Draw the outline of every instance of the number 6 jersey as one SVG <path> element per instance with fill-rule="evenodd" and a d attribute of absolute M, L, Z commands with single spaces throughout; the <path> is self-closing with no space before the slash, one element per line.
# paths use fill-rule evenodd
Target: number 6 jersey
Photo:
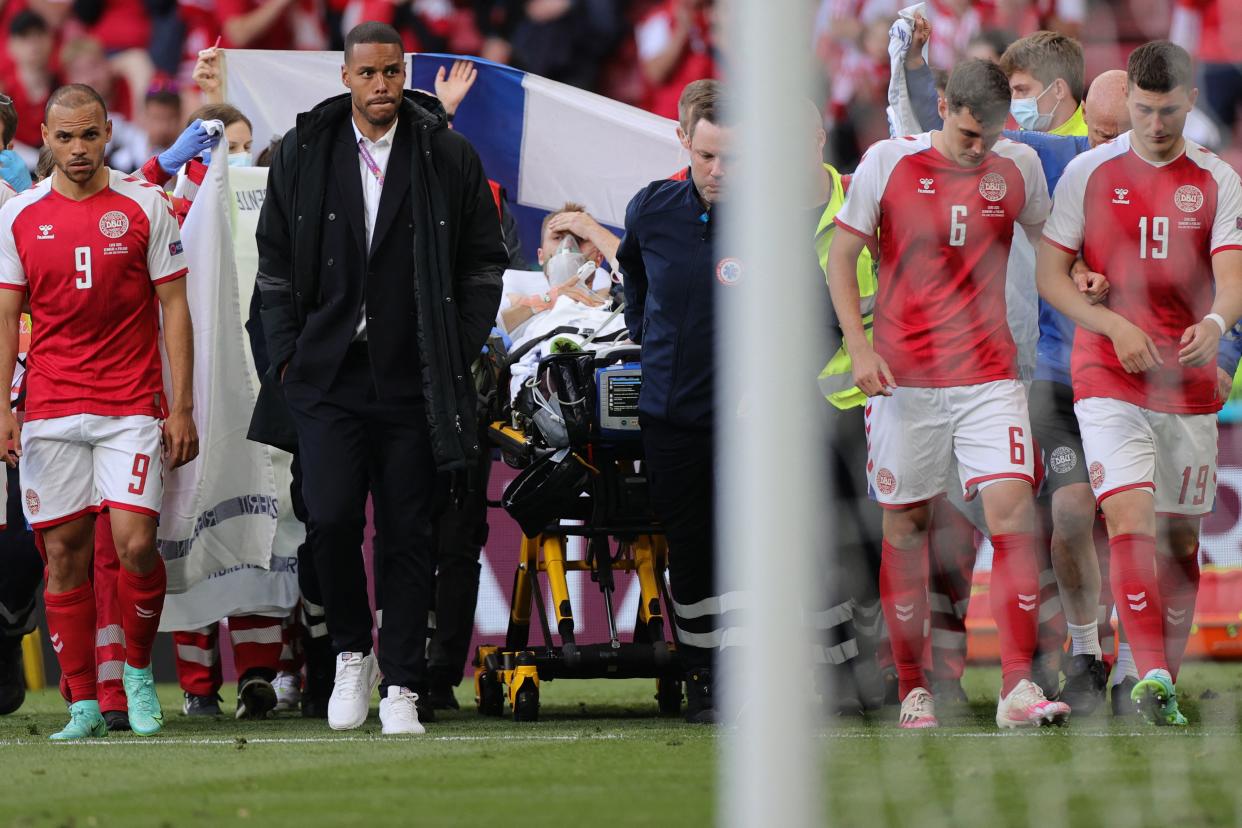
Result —
<path fill-rule="evenodd" d="M 1131 132 L 1078 156 L 1067 167 L 1057 187 L 1052 215 L 1045 227 L 1045 240 L 1068 253 L 1081 253 L 1087 266 L 1109 279 L 1108 306 L 1153 338 L 1164 364 L 1142 374 L 1126 374 L 1108 337 L 1078 328 L 1072 352 L 1072 377 L 1075 400 L 1105 396 L 1164 413 L 1201 414 L 1218 411 L 1215 361 L 1202 368 L 1182 367 L 1177 357 L 1183 332 L 1209 314 L 1215 292 L 1211 258 L 1219 251 L 1242 248 L 1242 191 L 1237 173 L 1206 148 L 1186 139 L 1183 155 L 1158 165 L 1141 158 L 1131 146 Z"/>
<path fill-rule="evenodd" d="M 74 201 L 52 190 L 50 179 L 8 201 L 0 211 L 0 288 L 29 292 L 33 331 L 27 366 L 26 421 L 81 414 L 164 417 L 163 386 L 159 346 L 159 311 L 154 285 L 183 277 L 187 272 L 178 225 L 162 189 L 111 170 L 109 186 L 83 201 Z"/>
<path fill-rule="evenodd" d="M 1016 378 L 1016 349 L 1007 322 L 1005 294 L 1007 264 L 1016 222 L 1037 227 L 1047 218 L 1049 207 L 1047 185 L 1036 154 L 1030 147 L 1002 138 L 977 167 L 962 168 L 932 146 L 931 132 L 915 136 L 878 142 L 868 150 L 853 177 L 849 194 L 836 220 L 838 227 L 866 238 L 878 236 L 880 250 L 874 332 L 875 349 L 888 364 L 898 385 L 933 387 L 965 386 Z"/>

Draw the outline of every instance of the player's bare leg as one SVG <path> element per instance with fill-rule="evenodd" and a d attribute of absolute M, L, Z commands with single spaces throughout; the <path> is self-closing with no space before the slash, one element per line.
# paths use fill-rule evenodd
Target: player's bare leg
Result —
<path fill-rule="evenodd" d="M 1164 616 L 1163 628 L 1166 658 L 1172 678 L 1176 681 L 1192 626 L 1200 576 L 1198 557 L 1201 519 L 1196 517 L 1169 517 L 1157 519 L 1157 551 L 1156 564 L 1160 595 Z"/>
<path fill-rule="evenodd" d="M 934 702 L 923 667 L 923 657 L 926 640 L 925 629 L 928 616 L 928 531 L 931 515 L 931 504 L 922 504 L 886 509 L 883 516 L 883 548 L 880 570 L 880 594 L 898 674 L 899 694 L 902 701 L 899 727 L 918 729 L 938 726 Z"/>
<path fill-rule="evenodd" d="M 1030 680 L 1032 658 L 1038 639 L 1039 578 L 1034 549 L 1035 518 L 1033 493 L 1029 482 L 1003 478 L 983 487 L 980 492 L 994 550 L 990 591 L 991 603 L 1000 641 L 1002 668 L 1002 684 L 996 718 L 998 726 L 1006 728 L 1062 723 L 1071 711 L 1065 703 L 1048 701 L 1039 686 Z"/>
<path fill-rule="evenodd" d="M 1073 483 L 1056 490 L 1051 497 L 1052 524 L 1051 549 L 1052 561 L 1072 643 L 1071 656 L 1066 668 L 1066 684 L 1061 698 L 1081 715 L 1091 714 L 1103 699 L 1108 676 L 1102 657 L 1097 618 L 1101 584 L 1100 567 L 1095 545 L 1094 528 L 1096 507 L 1093 494 L 1088 483 Z"/>
<path fill-rule="evenodd" d="M 1165 651 L 1164 617 L 1156 565 L 1156 537 L 1157 523 L 1153 496 L 1150 490 L 1139 488 L 1119 492 L 1107 498 L 1100 504 L 1109 530 L 1111 557 L 1110 575 L 1118 611 L 1142 679 L 1133 688 L 1132 697 L 1147 718 L 1155 724 L 1185 725 L 1186 720 L 1178 708 L 1173 681 Z"/>
<path fill-rule="evenodd" d="M 155 690 L 150 663 L 150 654 L 162 611 L 166 586 L 165 566 L 156 549 L 156 518 L 144 513 L 114 508 L 110 511 L 113 536 L 121 566 L 121 572 L 117 587 L 126 642 L 126 660 L 123 679 L 128 702 L 131 728 L 137 735 L 152 735 L 161 729 L 163 721 L 162 711 Z"/>
<path fill-rule="evenodd" d="M 66 727 L 49 738 L 57 741 L 107 736 L 107 727 L 99 707 L 97 696 L 95 653 L 96 602 L 90 574 L 94 544 L 94 514 L 88 514 L 62 524 L 40 530 L 48 570 L 45 597 L 50 640 L 68 685 L 70 697 L 70 720 Z"/>

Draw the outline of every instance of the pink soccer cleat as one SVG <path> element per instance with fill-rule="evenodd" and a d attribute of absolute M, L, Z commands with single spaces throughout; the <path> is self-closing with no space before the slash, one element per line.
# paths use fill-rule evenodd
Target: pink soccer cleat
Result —
<path fill-rule="evenodd" d="M 905 729 L 919 729 L 934 728 L 939 726 L 935 713 L 935 701 L 933 695 L 926 689 L 922 687 L 916 687 L 910 691 L 902 702 L 900 712 L 898 727 Z"/>
<path fill-rule="evenodd" d="M 1034 727 L 1053 724 L 1059 725 L 1067 722 L 1071 709 L 1066 703 L 1057 701 L 1049 701 L 1040 687 L 1029 680 L 1022 679 L 1009 694 L 999 700 L 996 717 L 996 724 L 1005 730 L 1020 727 Z"/>

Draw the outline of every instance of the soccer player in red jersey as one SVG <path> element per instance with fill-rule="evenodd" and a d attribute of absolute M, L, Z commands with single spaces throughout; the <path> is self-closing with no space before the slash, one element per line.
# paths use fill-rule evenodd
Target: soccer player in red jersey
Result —
<path fill-rule="evenodd" d="M 1189 55 L 1179 47 L 1164 41 L 1142 45 L 1129 57 L 1127 97 L 1133 130 L 1074 159 L 1063 174 L 1039 253 L 1037 276 L 1041 296 L 1080 325 L 1072 352 L 1072 385 L 1090 479 L 1109 531 L 1113 596 L 1142 678 L 1131 692 L 1140 709 L 1154 724 L 1185 725 L 1177 704 L 1174 682 L 1192 622 L 1198 579 L 1198 538 L 1200 518 L 1212 510 L 1216 491 L 1217 413 L 1223 402 L 1217 391 L 1215 360 L 1220 340 L 1242 313 L 1242 190 L 1237 173 L 1211 152 L 1183 136 L 1183 127 L 1197 97 Z M 1065 275 L 1080 251 L 1090 269 L 1108 276 L 1112 287 L 1106 305 L 1088 306 Z M 1156 533 L 1167 532 L 1169 554 L 1157 555 Z"/>
<path fill-rule="evenodd" d="M 107 735 L 97 699 L 95 654 L 96 602 L 90 576 L 96 513 L 107 508 L 121 565 L 117 586 L 126 650 L 123 678 L 131 727 L 139 735 L 158 733 L 163 721 L 151 674 L 150 651 L 158 627 L 166 586 L 165 570 L 155 546 L 164 468 L 176 468 L 197 456 L 198 440 L 192 416 L 192 327 L 183 278 L 187 273 L 177 224 L 163 190 L 106 167 L 102 158 L 112 130 L 102 98 L 88 86 L 60 87 L 49 100 L 43 126 L 44 141 L 51 149 L 56 169 L 48 179 L 0 207 L 0 307 L 0 380 L 8 384 L 17 353 L 20 312 L 28 297 L 34 333 L 28 354 L 26 415 L 21 429 L 7 407 L 0 411 L 0 440 L 11 443 L 10 463 L 19 458 L 25 517 L 41 535 L 48 566 L 45 599 L 50 638 L 71 693 L 70 723 L 50 738 L 64 740 Z M 161 312 L 172 385 L 171 405 L 166 405 L 159 347 Z"/>
<path fill-rule="evenodd" d="M 1017 225 L 1034 238 L 1050 210 L 1046 182 L 1034 150 L 1000 137 L 1010 103 L 1009 81 L 996 65 L 969 59 L 955 67 L 940 105 L 945 129 L 875 144 L 867 153 L 854 176 L 847 201 L 837 217 L 838 232 L 829 254 L 829 284 L 858 387 L 867 394 L 868 478 L 876 499 L 884 508 L 880 592 L 898 671 L 902 728 L 936 727 L 935 704 L 922 666 L 928 616 L 927 581 L 927 535 L 933 501 L 947 491 L 952 457 L 956 456 L 965 497 L 981 496 L 994 550 L 991 596 L 1000 636 L 1003 676 L 996 721 L 1003 728 L 1064 722 L 1070 707 L 1047 699 L 1029 675 L 1037 638 L 1038 578 L 1034 554 L 1033 455 L 1025 395 L 1017 377 L 1016 350 L 1006 322 L 1005 279 L 1010 245 Z M 864 333 L 854 267 L 865 243 L 878 236 L 880 271 L 872 344 Z"/>

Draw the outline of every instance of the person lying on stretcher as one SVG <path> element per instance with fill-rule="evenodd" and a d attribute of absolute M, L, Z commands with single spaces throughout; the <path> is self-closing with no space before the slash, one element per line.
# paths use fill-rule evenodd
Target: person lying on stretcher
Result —
<path fill-rule="evenodd" d="M 543 269 L 539 271 L 506 271 L 503 276 L 503 293 L 496 324 L 510 340 L 509 353 L 518 356 L 511 368 L 511 398 L 535 372 L 541 357 L 560 348 L 578 349 L 584 344 L 611 342 L 624 333 L 624 318 L 615 311 L 612 289 L 615 278 L 599 265 L 607 258 L 614 274 L 619 272 L 614 260 L 620 239 L 592 218 L 579 204 L 567 203 L 563 208 L 548 215 L 544 221 L 538 257 Z"/>

